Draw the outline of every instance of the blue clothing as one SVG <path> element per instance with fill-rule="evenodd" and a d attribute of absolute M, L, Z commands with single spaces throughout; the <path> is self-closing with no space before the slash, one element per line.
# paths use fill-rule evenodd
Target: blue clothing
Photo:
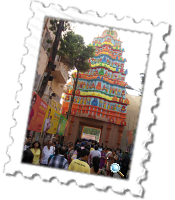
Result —
<path fill-rule="evenodd" d="M 54 155 L 53 153 L 52 156 L 51 154 L 49 158 L 51 159 Z"/>
<path fill-rule="evenodd" d="M 91 104 L 91 105 L 96 106 L 98 105 L 97 99 L 94 98 L 94 99 Z"/>

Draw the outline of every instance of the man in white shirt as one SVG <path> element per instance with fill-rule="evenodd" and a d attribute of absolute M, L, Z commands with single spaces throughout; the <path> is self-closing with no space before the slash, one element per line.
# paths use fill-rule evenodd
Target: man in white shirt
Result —
<path fill-rule="evenodd" d="M 48 139 L 47 146 L 44 147 L 42 151 L 42 159 L 40 163 L 42 164 L 40 165 L 44 165 L 47 166 L 48 164 L 48 160 L 51 154 L 52 155 L 53 155 L 55 150 L 55 147 L 51 146 L 52 144 L 53 143 L 49 140 Z"/>
<path fill-rule="evenodd" d="M 98 151 L 101 153 L 103 149 L 101 145 L 101 148 L 99 144 Z"/>
<path fill-rule="evenodd" d="M 101 154 L 98 150 L 98 146 L 95 146 L 95 150 L 92 150 L 90 153 L 90 162 L 92 166 L 92 163 L 93 157 L 97 156 L 101 158 Z"/>

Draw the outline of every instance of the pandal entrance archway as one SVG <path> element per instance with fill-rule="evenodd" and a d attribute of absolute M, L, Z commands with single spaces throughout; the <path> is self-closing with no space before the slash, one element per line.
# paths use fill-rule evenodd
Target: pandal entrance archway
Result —
<path fill-rule="evenodd" d="M 103 127 L 98 125 L 93 125 L 93 126 L 89 124 L 81 122 L 80 121 L 79 130 L 79 137 L 77 137 L 81 139 L 94 140 L 100 143 L 100 140 Z"/>

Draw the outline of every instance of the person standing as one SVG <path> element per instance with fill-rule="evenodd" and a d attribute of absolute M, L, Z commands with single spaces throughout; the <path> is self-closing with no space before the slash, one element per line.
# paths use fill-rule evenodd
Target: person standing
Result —
<path fill-rule="evenodd" d="M 110 169 L 110 167 L 114 162 L 113 154 L 109 154 L 106 168 L 107 174 L 107 176 L 112 176 Z"/>
<path fill-rule="evenodd" d="M 52 142 L 52 146 L 56 148 L 56 142 Z"/>
<path fill-rule="evenodd" d="M 63 142 L 61 140 L 60 145 L 60 147 L 63 146 Z"/>
<path fill-rule="evenodd" d="M 119 164 L 119 158 L 117 154 L 116 153 L 115 149 L 113 149 L 112 152 L 113 157 L 113 161 L 111 161 L 111 164 L 115 163 Z M 110 176 L 113 177 L 114 173 L 110 171 Z"/>
<path fill-rule="evenodd" d="M 93 157 L 92 164 L 93 162 L 93 165 L 90 169 L 90 173 L 92 174 L 101 175 L 105 175 L 105 173 L 103 169 L 100 169 L 99 164 L 100 166 L 100 158 L 98 156 L 94 156 L 96 157 Z"/>
<path fill-rule="evenodd" d="M 77 149 L 77 158 L 78 160 L 81 156 L 81 148 L 79 146 Z"/>
<path fill-rule="evenodd" d="M 91 144 L 90 140 L 88 140 L 87 145 L 90 146 L 91 146 Z"/>
<path fill-rule="evenodd" d="M 58 152 L 57 151 L 57 155 L 53 156 L 50 161 L 48 165 L 50 167 L 58 168 L 62 169 L 66 169 L 67 171 L 68 167 L 68 162 L 66 158 L 65 157 L 66 152 L 67 150 L 66 148 L 62 146 L 63 147 L 58 148 L 60 149 L 57 148 Z"/>
<path fill-rule="evenodd" d="M 74 151 L 73 147 L 73 143 L 71 142 L 70 142 L 68 152 L 68 162 L 70 165 L 72 154 L 73 156 Z"/>
<path fill-rule="evenodd" d="M 110 148 L 107 149 L 106 157 L 108 158 L 110 154 L 111 156 L 112 154 L 112 152 Z"/>
<path fill-rule="evenodd" d="M 59 147 L 59 141 L 57 139 L 56 144 L 55 148 L 56 147 Z"/>
<path fill-rule="evenodd" d="M 76 145 L 74 148 L 74 151 L 72 157 L 71 156 L 71 161 L 75 159 L 77 159 L 77 149 L 80 148 Z"/>
<path fill-rule="evenodd" d="M 112 155 L 113 153 L 114 163 L 120 164 L 119 163 L 119 157 L 114 149 L 113 148 Z"/>
<path fill-rule="evenodd" d="M 130 161 L 130 159 L 128 151 L 126 151 L 124 156 L 121 162 L 122 165 L 121 172 L 124 176 L 125 179 L 128 178 L 126 177 L 129 165 Z"/>
<path fill-rule="evenodd" d="M 120 160 L 116 163 L 121 164 L 122 157 L 122 153 L 121 149 L 118 148 L 117 151 L 117 155 L 119 159 Z"/>
<path fill-rule="evenodd" d="M 92 161 L 93 157 L 97 156 L 101 158 L 101 154 L 98 150 L 98 146 L 96 144 L 95 149 L 96 150 L 92 150 L 90 154 L 90 161 L 92 167 Z"/>
<path fill-rule="evenodd" d="M 101 169 L 104 167 L 106 158 L 105 151 L 103 147 L 101 154 L 100 166 L 100 170 Z"/>
<path fill-rule="evenodd" d="M 106 155 L 108 151 L 107 152 L 107 147 L 105 147 L 104 150 L 106 158 L 105 160 L 105 164 L 104 167 L 105 165 L 105 169 L 106 171 L 107 160 L 107 156 Z"/>
<path fill-rule="evenodd" d="M 78 138 L 75 143 L 75 145 L 79 146 L 80 147 L 81 147 L 80 140 Z"/>
<path fill-rule="evenodd" d="M 71 150 L 73 154 L 74 151 L 74 146 L 75 146 L 77 145 L 73 145 L 72 141 L 70 144 L 70 148 L 69 146 L 70 150 L 71 153 Z"/>
<path fill-rule="evenodd" d="M 31 143 L 31 137 L 29 136 L 28 135 L 26 141 L 24 145 L 24 150 L 23 148 L 24 151 L 28 149 L 29 147 L 30 149 Z"/>
<path fill-rule="evenodd" d="M 95 141 L 92 141 L 92 145 L 95 147 L 96 144 Z"/>
<path fill-rule="evenodd" d="M 34 156 L 32 164 L 36 165 L 40 165 L 40 163 L 42 159 L 42 152 L 40 144 L 40 142 L 36 141 L 32 144 L 32 148 L 30 149 Z"/>
<path fill-rule="evenodd" d="M 47 142 L 47 146 L 44 147 L 42 153 L 42 158 L 40 164 L 41 162 L 41 165 L 47 166 L 48 164 L 48 160 L 51 154 L 52 155 L 54 152 L 55 149 L 52 145 L 51 147 L 52 143 L 49 139 Z"/>
<path fill-rule="evenodd" d="M 94 145 L 92 144 L 90 149 L 90 153 L 92 150 L 96 150 L 94 148 Z"/>
<path fill-rule="evenodd" d="M 33 161 L 34 156 L 32 152 L 31 153 L 30 149 L 26 149 L 28 150 L 23 151 L 23 155 L 22 162 L 23 163 L 31 164 Z"/>
<path fill-rule="evenodd" d="M 82 149 L 81 152 L 81 157 L 78 159 L 73 160 L 70 164 L 68 170 L 72 171 L 81 172 L 87 173 L 90 174 L 90 168 L 88 164 L 87 165 L 89 155 L 90 153 L 88 149 Z"/>
<path fill-rule="evenodd" d="M 101 153 L 103 149 L 103 147 L 99 145 L 98 147 L 98 151 Z"/>
<path fill-rule="evenodd" d="M 79 146 L 78 145 L 74 145 L 74 148 L 73 155 L 76 154 L 77 154 L 77 148 L 79 148 Z"/>
<path fill-rule="evenodd" d="M 81 145 L 81 149 L 85 149 L 85 147 L 86 143 L 84 142 L 82 142 Z"/>
<path fill-rule="evenodd" d="M 53 156 L 57 156 L 59 153 L 59 147 L 56 147 L 54 153 L 55 154 L 50 155 L 49 159 L 48 160 L 48 166 L 51 159 Z"/>

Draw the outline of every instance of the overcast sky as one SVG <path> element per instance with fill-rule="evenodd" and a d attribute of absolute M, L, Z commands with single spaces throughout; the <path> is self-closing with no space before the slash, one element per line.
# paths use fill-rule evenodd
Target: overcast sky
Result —
<path fill-rule="evenodd" d="M 125 31 L 114 29 L 117 31 L 119 40 L 119 37 L 122 42 L 122 48 L 126 49 L 125 50 L 122 57 L 127 59 L 127 61 L 124 68 L 128 69 L 128 73 L 126 76 L 126 82 L 133 88 L 137 90 L 139 90 L 140 87 L 141 89 L 141 84 L 140 73 L 144 73 L 146 69 L 146 64 L 148 57 L 146 54 L 148 54 L 149 45 L 150 37 L 149 35 L 141 34 L 135 32 Z M 75 28 L 74 29 L 75 33 L 83 36 L 86 44 L 92 43 L 94 37 L 98 37 L 98 35 L 101 36 L 103 32 L 107 28 L 103 27 L 90 25 L 81 24 L 77 23 L 73 23 Z M 128 94 L 136 95 L 140 94 L 136 91 L 126 89 Z"/>

